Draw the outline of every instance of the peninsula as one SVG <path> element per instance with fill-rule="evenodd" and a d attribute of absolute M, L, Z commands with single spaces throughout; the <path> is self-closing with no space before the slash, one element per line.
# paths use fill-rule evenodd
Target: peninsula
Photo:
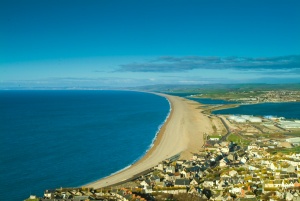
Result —
<path fill-rule="evenodd" d="M 163 94 L 158 94 L 168 99 L 172 109 L 168 119 L 161 129 L 153 146 L 142 159 L 128 168 L 118 173 L 88 184 L 83 187 L 93 188 L 95 189 L 113 185 L 133 178 L 137 175 L 155 166 L 160 162 L 175 155 L 180 154 L 180 158 L 184 159 L 188 159 L 202 147 L 204 142 L 203 134 L 213 133 L 214 132 L 212 128 L 210 119 L 205 115 L 201 113 L 200 104 L 196 102 L 179 97 Z"/>
<path fill-rule="evenodd" d="M 75 188 L 63 188 L 52 190 L 45 190 L 43 198 L 31 197 L 25 201 L 45 200 L 54 198 L 71 200 L 75 198 L 79 200 L 134 200 L 147 201 L 174 199 L 172 200 L 199 201 L 210 199 L 217 200 L 223 199 L 230 200 L 257 200 L 263 198 L 263 200 L 270 200 L 270 196 L 274 197 L 275 193 L 278 198 L 293 198 L 298 197 L 299 190 L 300 160 L 299 150 L 300 138 L 300 121 L 272 116 L 232 115 L 216 115 L 209 113 L 214 106 L 202 105 L 197 102 L 180 97 L 166 94 L 155 93 L 164 97 L 170 102 L 171 111 L 165 123 L 160 130 L 153 146 L 142 159 L 128 168 L 115 174 L 83 186 Z"/>

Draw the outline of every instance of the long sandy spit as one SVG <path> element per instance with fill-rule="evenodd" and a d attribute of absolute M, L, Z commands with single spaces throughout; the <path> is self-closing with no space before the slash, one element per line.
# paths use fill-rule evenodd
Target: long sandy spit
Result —
<path fill-rule="evenodd" d="M 168 99 L 171 105 L 172 110 L 166 122 L 162 127 L 155 141 L 153 146 L 146 154 L 143 158 L 133 165 L 126 169 L 113 175 L 107 177 L 83 186 L 95 189 L 113 185 L 125 181 L 129 180 L 136 175 L 145 171 L 159 164 L 160 162 L 177 154 L 181 153 L 181 159 L 189 159 L 193 153 L 197 153 L 204 144 L 203 135 L 204 133 L 211 134 L 213 131 L 210 119 L 205 115 L 201 113 L 200 104 L 196 102 L 179 97 L 163 94 L 158 94 Z"/>

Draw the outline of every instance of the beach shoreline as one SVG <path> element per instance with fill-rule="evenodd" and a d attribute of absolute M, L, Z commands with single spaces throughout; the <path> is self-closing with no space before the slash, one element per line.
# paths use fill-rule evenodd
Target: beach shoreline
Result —
<path fill-rule="evenodd" d="M 82 186 L 96 189 L 121 183 L 122 182 L 128 181 L 134 178 L 141 173 L 146 171 L 155 166 L 160 162 L 177 154 L 181 153 L 180 159 L 188 159 L 202 147 L 204 142 L 203 135 L 205 133 L 212 133 L 213 131 L 211 123 L 208 117 L 200 112 L 203 111 L 198 107 L 202 105 L 194 101 L 179 97 L 164 94 L 154 93 L 155 94 L 164 97 L 169 101 L 170 107 L 170 111 L 164 124 L 160 128 L 151 148 L 134 164 L 114 174 Z"/>

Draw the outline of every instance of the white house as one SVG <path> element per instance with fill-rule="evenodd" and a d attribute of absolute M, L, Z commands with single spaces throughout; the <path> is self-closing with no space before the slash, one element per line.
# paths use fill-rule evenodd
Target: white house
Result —
<path fill-rule="evenodd" d="M 250 150 L 254 149 L 258 149 L 258 146 L 255 144 L 250 144 L 252 145 L 248 145 L 247 149 Z"/>
<path fill-rule="evenodd" d="M 229 171 L 229 176 L 233 177 L 233 176 L 237 175 L 238 172 L 236 170 L 233 170 Z"/>
<path fill-rule="evenodd" d="M 213 187 L 214 185 L 214 181 L 212 180 L 206 180 L 203 182 L 203 186 L 206 187 Z"/>
<path fill-rule="evenodd" d="M 139 184 L 141 185 L 145 188 L 146 187 L 151 185 L 149 184 L 145 181 L 143 181 Z"/>
<path fill-rule="evenodd" d="M 227 153 L 225 154 L 229 153 L 229 148 L 228 147 L 224 147 L 220 149 L 222 150 L 220 151 L 223 153 Z"/>
<path fill-rule="evenodd" d="M 161 163 L 159 163 L 158 166 L 155 167 L 155 169 L 163 171 L 164 165 Z"/>
<path fill-rule="evenodd" d="M 240 161 L 241 162 L 245 164 L 247 161 L 248 160 L 244 157 L 242 157 Z"/>
<path fill-rule="evenodd" d="M 250 170 L 259 170 L 259 168 L 257 168 L 254 166 L 249 165 L 248 168 Z"/>
<path fill-rule="evenodd" d="M 242 188 L 240 187 L 234 187 L 230 190 L 228 191 L 234 194 L 240 194 L 242 190 Z"/>
<path fill-rule="evenodd" d="M 195 178 L 189 183 L 192 185 L 199 185 L 200 184 L 200 180 L 196 178 Z"/>
<path fill-rule="evenodd" d="M 183 175 L 183 177 L 187 178 L 189 176 L 187 172 L 184 170 L 179 173 Z"/>
<path fill-rule="evenodd" d="M 167 166 L 165 172 L 168 173 L 175 173 L 175 167 L 173 166 Z"/>
<path fill-rule="evenodd" d="M 174 181 L 175 179 L 175 175 L 172 173 L 166 173 L 164 176 L 165 179 L 169 181 Z"/>
<path fill-rule="evenodd" d="M 226 167 L 227 166 L 227 162 L 223 159 L 221 161 L 220 159 L 219 166 L 222 167 Z"/>
<path fill-rule="evenodd" d="M 273 164 L 275 163 L 270 163 L 269 166 L 270 169 L 274 171 L 278 169 L 277 165 Z"/>
<path fill-rule="evenodd" d="M 229 179 L 230 177 L 230 176 L 226 174 L 222 174 L 220 177 L 223 179 Z"/>

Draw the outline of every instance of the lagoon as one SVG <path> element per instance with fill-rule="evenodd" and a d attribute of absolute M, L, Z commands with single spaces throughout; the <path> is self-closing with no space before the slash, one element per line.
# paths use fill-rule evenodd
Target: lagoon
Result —
<path fill-rule="evenodd" d="M 223 114 L 242 115 L 246 115 L 263 116 L 270 115 L 280 117 L 284 117 L 287 119 L 300 119 L 300 102 L 286 102 L 282 103 L 266 103 L 254 104 L 240 105 L 239 107 L 220 110 L 213 111 L 213 114 Z"/>

